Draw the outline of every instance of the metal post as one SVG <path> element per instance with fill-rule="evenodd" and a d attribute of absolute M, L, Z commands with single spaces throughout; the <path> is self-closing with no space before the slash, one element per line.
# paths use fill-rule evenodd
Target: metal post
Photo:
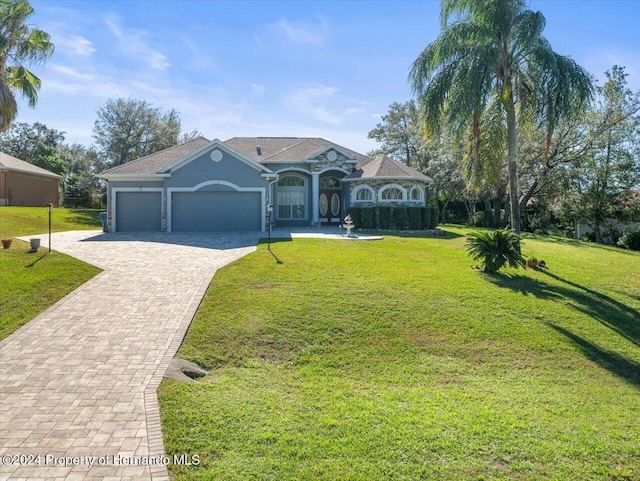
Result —
<path fill-rule="evenodd" d="M 52 203 L 48 203 L 47 206 L 48 211 L 49 231 L 49 242 L 48 253 L 51 253 L 51 241 L 52 221 L 52 207 L 53 207 Z"/>
<path fill-rule="evenodd" d="M 271 216 L 273 209 L 273 207 L 270 203 L 267 208 L 268 212 L 268 251 L 271 251 L 270 247 L 271 237 Z"/>

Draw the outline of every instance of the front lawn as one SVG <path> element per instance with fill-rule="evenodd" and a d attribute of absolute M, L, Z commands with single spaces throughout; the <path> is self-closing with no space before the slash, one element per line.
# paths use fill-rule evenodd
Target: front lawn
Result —
<path fill-rule="evenodd" d="M 46 207 L 0 206 L 0 237 L 7 238 L 37 234 L 42 234 L 48 232 L 48 211 Z M 101 229 L 102 225 L 99 216 L 99 209 L 82 209 L 52 208 L 52 231 L 57 232 L 73 230 L 90 230 Z"/>
<path fill-rule="evenodd" d="M 491 277 L 476 270 L 463 250 L 464 238 L 416 238 L 387 235 L 382 242 L 299 240 L 271 245 L 280 263 L 261 244 L 258 251 L 217 272 L 178 355 L 211 369 L 196 385 L 165 379 L 159 389 L 165 445 L 169 455 L 200 455 L 200 466 L 170 466 L 177 479 L 256 480 L 535 479 L 590 480 L 640 479 L 640 254 L 556 238 L 526 238 L 522 251 L 545 260 L 549 270 L 509 270 Z"/>
<path fill-rule="evenodd" d="M 97 274 L 101 270 L 76 259 L 54 251 L 49 254 L 43 246 L 38 253 L 28 253 L 30 245 L 13 237 L 48 233 L 48 210 L 44 207 L 30 207 L 0 206 L 0 238 L 14 238 L 10 249 L 0 249 L 0 340 L 5 338 L 23 324 L 30 320 Z M 54 208 L 52 212 L 52 231 L 56 232 L 70 230 L 88 230 L 101 228 L 98 210 Z"/>

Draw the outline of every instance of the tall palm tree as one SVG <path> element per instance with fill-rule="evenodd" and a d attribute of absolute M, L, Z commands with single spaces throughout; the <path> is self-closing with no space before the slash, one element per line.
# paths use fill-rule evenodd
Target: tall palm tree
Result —
<path fill-rule="evenodd" d="M 37 100 L 37 93 L 41 84 L 41 80 L 25 67 L 24 63 L 34 64 L 44 61 L 53 53 L 54 47 L 48 34 L 41 30 L 31 27 L 25 23 L 28 17 L 32 15 L 33 9 L 27 0 L 0 0 L 0 132 L 6 131 L 17 114 L 17 104 L 14 92 L 18 92 L 26 98 L 30 107 L 35 107 Z"/>
<path fill-rule="evenodd" d="M 482 113 L 497 101 L 503 110 L 505 121 L 502 128 L 506 129 L 511 228 L 520 233 L 520 218 L 518 172 L 518 122 L 544 115 L 553 124 L 564 115 L 590 102 L 593 90 L 589 74 L 572 60 L 556 53 L 542 34 L 546 22 L 543 14 L 528 9 L 525 0 L 442 0 L 441 16 L 442 34 L 421 53 L 412 66 L 409 77 L 414 92 L 418 95 L 421 102 L 426 129 L 434 131 L 446 126 L 458 135 L 471 130 L 474 137 L 475 156 L 479 159 Z M 538 102 L 542 94 L 545 104 Z"/>

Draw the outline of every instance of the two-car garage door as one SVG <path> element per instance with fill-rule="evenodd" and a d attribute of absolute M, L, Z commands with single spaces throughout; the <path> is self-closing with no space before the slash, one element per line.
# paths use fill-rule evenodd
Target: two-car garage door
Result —
<path fill-rule="evenodd" d="M 176 232 L 223 231 L 261 231 L 261 194 L 257 192 L 215 191 L 197 191 L 195 192 L 174 192 L 172 196 L 171 217 L 172 231 Z"/>
<path fill-rule="evenodd" d="M 262 209 L 261 192 L 213 191 L 191 191 L 189 192 L 174 192 L 170 195 L 171 203 L 170 230 L 177 232 L 232 231 L 261 231 Z M 116 192 L 115 222 L 117 232 L 132 231 L 162 231 L 162 192 Z"/>

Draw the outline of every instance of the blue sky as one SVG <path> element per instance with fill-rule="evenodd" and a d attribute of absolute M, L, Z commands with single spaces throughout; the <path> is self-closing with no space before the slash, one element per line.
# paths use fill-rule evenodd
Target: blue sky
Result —
<path fill-rule="evenodd" d="M 439 1 L 251 1 L 247 2 L 147 0 L 115 1 L 31 0 L 36 12 L 30 22 L 50 33 L 57 50 L 47 63 L 32 69 L 43 81 L 38 105 L 34 111 L 21 102 L 18 122 L 40 122 L 66 133 L 67 141 L 92 144 L 92 131 L 97 109 L 110 98 L 127 97 L 143 99 L 164 110 L 175 108 L 180 112 L 184 131 L 198 130 L 209 139 L 239 136 L 320 136 L 366 154 L 376 143 L 366 137 L 394 101 L 404 102 L 410 98 L 407 76 L 412 61 L 439 34 Z M 531 0 L 531 9 L 541 10 L 547 19 L 545 34 L 557 52 L 570 56 L 599 78 L 614 64 L 626 65 L 630 87 L 640 90 L 640 0 Z"/>

